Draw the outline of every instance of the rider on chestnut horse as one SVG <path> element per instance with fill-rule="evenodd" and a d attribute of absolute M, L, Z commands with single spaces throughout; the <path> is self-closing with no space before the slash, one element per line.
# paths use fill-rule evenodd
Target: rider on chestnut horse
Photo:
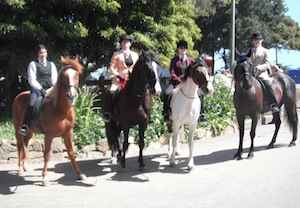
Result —
<path fill-rule="evenodd" d="M 45 46 L 40 44 L 37 48 L 37 60 L 31 61 L 28 67 L 27 72 L 28 78 L 28 82 L 30 86 L 30 104 L 26 111 L 25 118 L 23 124 L 19 130 L 20 135 L 25 136 L 28 134 L 28 129 L 30 128 L 32 120 L 37 111 L 35 108 L 41 104 L 40 101 L 44 98 L 46 94 L 48 89 L 55 85 L 57 78 L 57 71 L 56 67 L 54 63 L 47 60 L 47 50 Z"/>

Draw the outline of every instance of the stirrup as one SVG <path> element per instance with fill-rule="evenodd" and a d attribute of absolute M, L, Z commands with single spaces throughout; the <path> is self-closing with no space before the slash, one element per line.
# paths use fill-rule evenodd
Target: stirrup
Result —
<path fill-rule="evenodd" d="M 28 125 L 24 124 L 23 124 L 19 130 L 18 132 L 20 135 L 25 137 L 26 136 L 27 136 L 29 129 Z"/>
<path fill-rule="evenodd" d="M 105 123 L 106 122 L 110 122 L 111 118 L 111 113 L 109 112 L 104 112 L 102 115 L 102 117 Z"/>
<path fill-rule="evenodd" d="M 271 109 L 272 113 L 276 113 L 280 112 L 280 110 L 278 106 L 276 105 L 278 104 L 271 104 Z"/>

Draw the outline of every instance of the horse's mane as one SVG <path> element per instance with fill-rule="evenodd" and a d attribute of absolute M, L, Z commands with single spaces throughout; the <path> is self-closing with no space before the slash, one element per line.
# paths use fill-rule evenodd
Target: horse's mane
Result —
<path fill-rule="evenodd" d="M 78 58 L 77 57 L 74 59 L 69 58 L 71 57 L 65 57 L 61 56 L 61 63 L 67 66 L 71 66 L 67 68 L 71 68 L 75 70 L 80 74 L 81 74 L 83 67 L 80 63 Z"/>
<path fill-rule="evenodd" d="M 50 89 L 50 91 L 47 96 L 49 99 L 53 100 L 53 104 L 55 107 L 57 103 L 58 91 L 58 86 L 61 79 L 61 77 L 63 73 L 63 71 L 69 68 L 71 68 L 75 70 L 80 74 L 81 74 L 83 67 L 80 63 L 77 57 L 74 59 L 69 58 L 71 57 L 65 57 L 61 56 L 61 62 L 64 66 L 63 69 L 59 72 L 56 84 Z"/>
<path fill-rule="evenodd" d="M 184 74 L 183 78 L 183 82 L 184 80 L 185 82 L 190 75 L 191 69 L 194 69 L 200 67 L 207 67 L 207 66 L 203 59 L 201 58 L 198 59 L 187 67 Z"/>

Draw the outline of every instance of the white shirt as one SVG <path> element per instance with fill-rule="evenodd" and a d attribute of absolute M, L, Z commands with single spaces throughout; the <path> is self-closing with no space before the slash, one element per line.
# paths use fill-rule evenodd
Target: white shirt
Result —
<path fill-rule="evenodd" d="M 36 66 L 35 61 L 31 61 L 29 65 L 28 66 L 27 73 L 29 85 L 33 88 L 37 90 L 41 90 L 42 88 L 41 84 L 37 81 L 36 73 L 37 69 Z M 51 66 L 51 79 L 52 85 L 55 85 L 57 80 L 58 74 L 57 75 L 57 70 L 55 64 L 52 62 L 50 62 Z M 41 64 L 45 66 L 46 64 L 46 62 L 45 62 Z"/>

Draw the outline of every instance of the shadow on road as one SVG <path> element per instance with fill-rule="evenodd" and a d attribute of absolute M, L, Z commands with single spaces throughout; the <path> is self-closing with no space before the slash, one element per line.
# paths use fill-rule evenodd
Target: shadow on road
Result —
<path fill-rule="evenodd" d="M 89 177 L 108 176 L 107 180 L 118 181 L 137 182 L 141 183 L 150 181 L 144 173 L 158 172 L 160 173 L 183 174 L 187 174 L 188 170 L 186 169 L 187 163 L 187 157 L 177 157 L 178 164 L 174 167 L 169 167 L 166 154 L 155 154 L 144 156 L 144 159 L 146 166 L 143 170 L 139 170 L 137 161 L 138 157 L 131 157 L 126 159 L 126 168 L 124 169 L 116 165 L 109 164 L 109 159 L 103 159 L 79 161 L 78 162 L 82 172 Z M 38 175 L 22 177 L 17 175 L 15 170 L 10 170 L 8 171 L 0 171 L 0 195 L 5 195 L 12 194 L 15 192 L 14 188 L 25 185 L 37 185 L 35 181 L 31 181 L 29 177 L 42 177 Z M 76 180 L 76 176 L 69 162 L 55 164 L 54 168 L 49 168 L 49 171 L 53 171 L 57 173 L 63 174 L 63 176 L 54 181 L 58 183 L 67 186 L 91 186 L 91 184 L 86 184 Z M 195 156 L 195 165 L 197 166 L 215 164 L 233 160 L 233 155 L 236 153 L 237 149 L 228 149 L 224 150 L 216 151 L 206 155 Z M 259 146 L 254 149 L 255 152 L 266 151 L 267 146 Z M 288 145 L 278 144 L 273 148 L 278 148 L 287 147 Z M 249 150 L 249 148 L 245 148 L 244 151 L 245 155 Z M 165 160 L 164 164 L 159 163 L 161 160 Z M 39 171 L 42 169 L 35 169 L 35 171 Z"/>
<path fill-rule="evenodd" d="M 15 170 L 13 171 L 0 171 L 0 195 L 5 195 L 14 194 L 17 190 L 19 185 L 20 186 L 27 185 L 31 185 L 35 184 L 35 181 L 26 181 L 24 177 L 18 176 L 17 171 Z"/>
<path fill-rule="evenodd" d="M 203 155 L 197 156 L 194 157 L 195 163 L 195 165 L 208 165 L 213 164 L 220 163 L 232 160 L 234 155 L 237 151 L 237 149 L 229 149 L 225 150 L 222 150 L 213 152 L 207 155 Z M 254 152 L 265 151 L 267 151 L 268 150 L 266 145 L 262 146 L 260 146 L 254 147 Z M 288 147 L 288 145 L 284 144 L 275 144 L 273 149 L 285 147 Z M 249 152 L 249 148 L 244 148 L 244 149 L 243 153 L 246 154 Z"/>

